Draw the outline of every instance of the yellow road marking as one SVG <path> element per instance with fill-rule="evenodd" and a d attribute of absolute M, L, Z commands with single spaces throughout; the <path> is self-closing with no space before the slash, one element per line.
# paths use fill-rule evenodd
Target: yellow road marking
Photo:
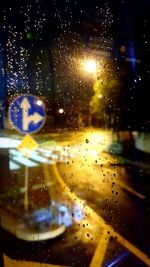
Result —
<path fill-rule="evenodd" d="M 32 186 L 32 190 L 36 190 L 40 189 L 44 187 L 50 187 L 54 185 L 56 183 L 54 182 L 48 182 L 44 183 L 36 184 Z"/>
<path fill-rule="evenodd" d="M 46 177 L 46 181 L 48 184 L 50 175 L 48 165 L 44 163 L 42 166 L 43 166 L 44 173 L 45 179 Z"/>
<path fill-rule="evenodd" d="M 34 184 L 31 188 L 31 190 L 35 191 L 34 190 L 42 189 L 44 187 L 50 187 L 54 185 L 56 183 L 54 182 L 45 182 L 47 183 Z M 26 188 L 24 187 L 23 187 L 19 189 L 20 191 L 20 193 L 22 193 L 26 192 Z"/>
<path fill-rule="evenodd" d="M 55 180 L 54 182 L 54 179 L 50 172 L 49 167 L 48 165 L 44 163 L 43 165 L 42 163 L 44 174 L 44 176 L 46 181 L 45 186 L 48 184 L 50 185 L 48 186 L 47 187 L 50 197 L 54 197 L 54 186 L 56 182 Z"/>
<path fill-rule="evenodd" d="M 116 238 L 119 243 L 126 248 L 138 258 L 142 261 L 148 266 L 150 266 L 150 258 L 140 250 L 136 247 L 133 245 L 122 236 L 118 233 L 114 231 L 112 227 L 110 227 L 110 235 L 115 238 Z"/>
<path fill-rule="evenodd" d="M 56 178 L 59 184 L 61 185 L 62 189 L 63 190 L 64 190 L 70 199 L 73 203 L 77 203 L 78 207 L 79 207 L 83 210 L 87 212 L 84 213 L 88 214 L 88 219 L 90 219 L 90 222 L 96 222 L 96 224 L 102 227 L 106 224 L 104 220 L 95 213 L 89 206 L 85 205 L 85 201 L 79 198 L 78 197 L 75 193 L 70 190 L 70 189 L 65 183 L 58 171 L 58 170 L 55 163 L 54 165 L 48 166 L 52 168 Z"/>
<path fill-rule="evenodd" d="M 144 198 L 145 200 L 145 196 L 142 194 L 136 191 L 130 187 L 119 181 L 116 181 L 117 184 L 125 189 L 136 196 L 143 200 Z"/>
<path fill-rule="evenodd" d="M 125 184 L 121 181 L 119 180 L 120 181 L 116 180 L 115 183 L 119 185 L 121 187 L 133 194 L 139 198 L 143 200 L 146 198 L 144 195 L 136 191 L 132 188 L 129 186 Z M 113 175 L 114 171 L 113 170 L 109 171 L 111 170 L 108 171 L 111 172 Z"/>
<path fill-rule="evenodd" d="M 54 165 L 51 166 L 53 169 L 58 182 L 62 185 L 62 188 L 66 191 L 68 195 L 71 199 L 72 200 L 77 202 L 79 206 L 80 206 L 90 215 L 90 219 L 96 222 L 97 224 L 105 229 L 110 232 L 110 236 L 117 238 L 118 242 L 123 246 L 126 248 L 138 258 L 142 261 L 148 266 L 150 266 L 150 258 L 136 247 L 133 245 L 118 233 L 114 231 L 114 230 L 110 225 L 106 225 L 106 223 L 102 217 L 100 216 L 92 209 L 87 205 L 85 205 L 85 201 L 82 200 L 77 197 L 75 193 L 70 191 L 70 189 L 65 183 L 58 171 L 58 170 L 55 163 Z"/>
<path fill-rule="evenodd" d="M 108 235 L 108 233 L 107 229 L 104 229 L 104 231 L 99 243 L 100 244 L 98 244 L 93 257 L 91 262 L 90 267 L 95 267 L 102 266 L 105 254 L 106 254 L 107 248 L 109 243 L 110 235 Z"/>

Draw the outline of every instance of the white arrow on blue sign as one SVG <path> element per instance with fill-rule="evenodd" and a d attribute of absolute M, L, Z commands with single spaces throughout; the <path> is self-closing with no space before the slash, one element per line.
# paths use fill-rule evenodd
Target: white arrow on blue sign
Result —
<path fill-rule="evenodd" d="M 14 128 L 23 133 L 34 133 L 40 130 L 43 126 L 46 118 L 46 114 L 45 107 L 42 101 L 37 97 L 32 95 L 24 94 L 25 95 L 21 95 L 13 100 L 10 106 L 9 111 L 9 117 L 12 124 Z"/>

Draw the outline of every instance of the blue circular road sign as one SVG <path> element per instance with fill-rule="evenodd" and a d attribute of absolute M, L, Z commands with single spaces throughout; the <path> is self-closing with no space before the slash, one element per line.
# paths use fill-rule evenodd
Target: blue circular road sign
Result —
<path fill-rule="evenodd" d="M 25 94 L 19 96 L 13 100 L 9 108 L 9 117 L 11 122 L 14 127 L 14 128 L 23 133 L 34 133 L 40 130 L 43 126 L 45 122 L 46 116 L 46 112 L 44 104 L 38 97 L 31 95 Z"/>

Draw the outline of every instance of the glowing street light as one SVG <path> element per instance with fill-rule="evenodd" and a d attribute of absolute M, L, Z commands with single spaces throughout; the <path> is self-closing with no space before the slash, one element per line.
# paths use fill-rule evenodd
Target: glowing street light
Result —
<path fill-rule="evenodd" d="M 63 112 L 65 111 L 61 108 L 57 111 L 61 114 L 65 113 Z"/>
<path fill-rule="evenodd" d="M 85 60 L 83 63 L 83 66 L 85 71 L 91 74 L 95 74 L 96 72 L 97 66 L 97 62 L 96 61 L 92 59 L 87 59 L 89 60 Z"/>
<path fill-rule="evenodd" d="M 43 105 L 43 102 L 41 100 L 37 100 L 37 105 L 39 106 Z"/>

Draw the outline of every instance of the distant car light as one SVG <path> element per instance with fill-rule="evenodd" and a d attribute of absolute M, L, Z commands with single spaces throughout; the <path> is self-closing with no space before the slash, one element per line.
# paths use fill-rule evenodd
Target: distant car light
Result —
<path fill-rule="evenodd" d="M 59 110 L 60 115 L 61 114 L 65 113 L 64 112 L 64 111 L 61 107 Z"/>
<path fill-rule="evenodd" d="M 41 100 L 37 100 L 37 105 L 41 106 L 42 104 L 43 106 L 43 102 Z"/>

